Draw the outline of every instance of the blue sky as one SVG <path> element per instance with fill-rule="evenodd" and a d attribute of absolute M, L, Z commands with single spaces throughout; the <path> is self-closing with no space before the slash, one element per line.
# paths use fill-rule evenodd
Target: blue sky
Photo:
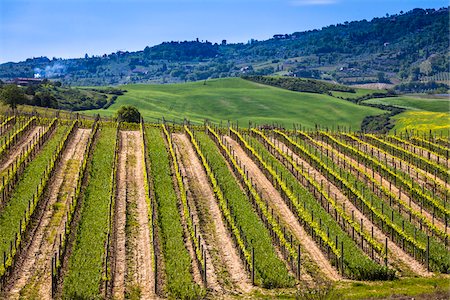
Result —
<path fill-rule="evenodd" d="M 87 53 L 91 55 L 100 55 L 121 50 L 135 51 L 166 41 L 177 40 L 192 40 L 197 39 L 218 42 L 225 38 L 228 42 L 246 42 L 252 38 L 260 40 L 269 38 L 278 33 L 289 33 L 317 28 L 346 21 L 366 19 L 407 11 L 417 7 L 424 8 L 436 8 L 448 6 L 448 1 L 422 0 L 212 0 L 206 1 L 196 0 L 0 0 L 0 63 L 11 61 L 20 61 L 30 57 L 42 56 L 64 58 L 80 57 Z"/>

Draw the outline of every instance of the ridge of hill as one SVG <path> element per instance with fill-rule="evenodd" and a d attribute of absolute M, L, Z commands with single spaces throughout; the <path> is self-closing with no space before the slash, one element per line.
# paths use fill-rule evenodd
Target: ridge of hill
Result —
<path fill-rule="evenodd" d="M 39 57 L 16 63 L 9 62 L 0 65 L 0 80 L 6 80 L 17 77 L 30 77 L 51 78 L 69 85 L 111 85 L 133 83 L 171 83 L 248 75 L 285 75 L 332 80 L 344 84 L 369 83 L 393 83 L 422 80 L 444 81 L 449 79 L 448 66 L 449 7 L 438 9 L 423 9 L 417 8 L 407 12 L 373 19 L 348 22 L 328 26 L 321 29 L 289 34 L 276 34 L 270 39 L 263 41 L 251 40 L 247 43 L 228 44 L 224 39 L 221 44 L 199 41 L 167 42 L 135 52 L 122 51 L 98 56 L 70 59 Z"/>

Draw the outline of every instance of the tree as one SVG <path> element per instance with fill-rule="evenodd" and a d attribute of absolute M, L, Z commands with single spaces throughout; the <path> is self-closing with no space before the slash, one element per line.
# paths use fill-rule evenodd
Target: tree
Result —
<path fill-rule="evenodd" d="M 420 64 L 419 68 L 421 73 L 427 75 L 427 76 L 432 75 L 432 65 L 430 61 L 431 60 L 426 60 Z"/>
<path fill-rule="evenodd" d="M 56 98 L 48 91 L 45 91 L 41 92 L 37 92 L 33 98 L 34 105 L 44 107 L 54 108 L 58 108 L 58 102 Z"/>
<path fill-rule="evenodd" d="M 27 99 L 24 93 L 18 86 L 14 84 L 12 84 L 4 86 L 0 92 L 0 99 L 4 104 L 9 105 L 11 109 L 16 110 L 17 106 L 18 105 L 26 103 Z"/>
<path fill-rule="evenodd" d="M 137 108 L 133 106 L 129 105 L 125 106 L 121 106 L 117 113 L 117 117 L 121 122 L 138 123 L 140 122 L 141 115 Z"/>
<path fill-rule="evenodd" d="M 383 83 L 387 83 L 389 82 L 387 78 L 385 77 L 385 73 L 383 72 L 378 72 L 377 74 L 378 82 Z"/>

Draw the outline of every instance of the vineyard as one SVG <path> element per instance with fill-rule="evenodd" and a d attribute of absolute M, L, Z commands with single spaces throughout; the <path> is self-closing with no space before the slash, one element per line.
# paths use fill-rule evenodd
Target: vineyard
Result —
<path fill-rule="evenodd" d="M 200 126 L 166 123 L 116 123 L 112 120 L 68 114 L 63 118 L 56 115 L 0 116 L 0 299 L 184 299 L 273 296 L 298 297 L 322 287 L 371 282 L 378 284 L 408 280 L 432 280 L 436 293 L 447 289 L 450 270 L 450 236 L 448 229 L 450 218 L 450 141 L 441 135 L 405 132 L 389 135 L 363 133 L 340 129 L 332 131 L 317 127 L 313 130 L 294 125 L 293 131 L 282 128 L 240 128 L 237 124 L 222 127 L 209 123 Z"/>

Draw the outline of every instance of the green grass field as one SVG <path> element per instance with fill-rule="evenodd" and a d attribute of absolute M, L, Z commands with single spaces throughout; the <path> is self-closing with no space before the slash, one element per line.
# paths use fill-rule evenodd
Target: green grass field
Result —
<path fill-rule="evenodd" d="M 291 127 L 294 122 L 310 127 L 319 124 L 330 127 L 338 125 L 350 126 L 354 129 L 359 129 L 361 121 L 365 116 L 381 114 L 382 110 L 361 106 L 326 95 L 295 92 L 273 87 L 262 85 L 236 78 L 229 78 L 225 79 L 217 79 L 191 83 L 164 85 L 128 85 L 119 87 L 128 90 L 124 96 L 120 96 L 115 103 L 108 110 L 101 110 L 86 111 L 87 114 L 97 114 L 111 116 L 123 105 L 132 105 L 137 106 L 147 121 L 153 121 L 164 116 L 168 120 L 175 120 L 179 121 L 185 118 L 195 122 L 201 123 L 206 119 L 216 122 L 231 120 L 237 121 L 244 126 L 248 126 L 249 121 L 264 124 L 275 122 L 280 123 L 287 127 Z"/>
<path fill-rule="evenodd" d="M 364 101 L 366 103 L 377 104 L 392 105 L 410 110 L 417 110 L 433 112 L 449 112 L 450 108 L 450 100 L 442 98 L 431 98 L 406 96 L 394 97 L 396 98 L 391 97 L 385 98 L 372 99 Z"/>

